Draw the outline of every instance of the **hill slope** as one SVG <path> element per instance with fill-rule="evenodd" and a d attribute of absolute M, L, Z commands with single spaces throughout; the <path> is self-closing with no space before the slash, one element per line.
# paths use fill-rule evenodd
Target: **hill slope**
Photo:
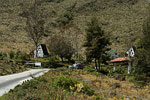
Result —
<path fill-rule="evenodd" d="M 112 43 L 112 48 L 117 48 L 121 51 L 123 51 L 127 49 L 130 45 L 135 45 L 138 40 L 138 39 L 142 33 L 142 24 L 144 20 L 147 16 L 148 1 L 146 0 L 77 0 L 77 4 L 73 10 L 74 15 L 74 19 L 73 22 L 81 29 L 81 33 L 83 33 L 80 37 L 79 45 L 81 46 L 84 40 L 84 37 L 86 25 L 87 21 L 93 16 L 97 16 L 98 17 L 102 27 L 110 36 Z M 20 12 L 21 14 L 26 8 L 22 7 L 26 4 L 27 5 L 31 5 L 33 2 L 33 0 L 1 0 L 0 2 L 2 6 L 0 8 L 0 32 L 1 36 L 0 39 L 1 43 L 0 45 L 1 51 L 17 50 L 26 51 L 30 52 L 33 48 L 33 44 L 28 39 L 26 33 L 26 31 L 24 30 L 26 19 L 20 16 Z M 57 18 L 58 18 L 64 14 L 66 10 L 72 6 L 75 2 L 74 0 L 43 0 L 43 2 L 40 7 L 42 8 L 46 15 L 46 22 L 45 26 L 46 28 L 46 32 L 49 36 L 49 37 L 45 38 L 44 38 L 42 42 L 45 43 L 52 33 L 57 34 L 59 30 L 59 28 L 54 28 L 52 23 L 56 23 Z"/>

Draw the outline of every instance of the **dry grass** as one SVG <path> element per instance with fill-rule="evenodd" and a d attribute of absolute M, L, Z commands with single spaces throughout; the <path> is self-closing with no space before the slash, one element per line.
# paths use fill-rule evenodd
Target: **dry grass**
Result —
<path fill-rule="evenodd" d="M 118 48 L 121 52 L 125 50 L 128 46 L 136 44 L 138 40 L 138 39 L 142 33 L 142 24 L 143 22 L 146 18 L 148 14 L 147 15 L 147 10 L 148 2 L 145 0 L 138 0 L 138 2 L 134 4 L 131 4 L 131 2 L 128 2 L 118 3 L 118 0 L 95 0 L 95 2 L 92 1 L 94 0 L 77 0 L 77 4 L 75 9 L 74 10 L 74 14 L 75 16 L 73 22 L 81 29 L 81 33 L 84 33 L 80 37 L 79 43 L 81 48 L 84 38 L 85 30 L 86 26 L 86 22 L 92 17 L 90 16 L 97 16 L 99 19 L 103 29 L 108 33 L 110 34 L 111 40 L 113 42 L 111 47 L 114 48 Z M 0 33 L 2 34 L 0 38 L 1 42 L 1 51 L 7 51 L 13 50 L 15 51 L 18 50 L 30 52 L 33 48 L 32 44 L 28 39 L 26 35 L 26 33 L 24 29 L 26 20 L 20 16 L 19 15 L 23 10 L 22 3 L 25 4 L 32 4 L 28 1 L 20 0 L 1 0 L 1 4 L 0 11 L 1 12 L 0 19 Z M 61 16 L 66 10 L 68 8 L 74 3 L 73 0 L 61 0 L 63 1 L 59 3 L 53 2 L 44 2 L 41 6 L 46 14 L 47 18 L 45 19 L 46 21 L 46 25 L 45 23 L 46 30 L 53 31 L 51 32 L 57 34 L 59 30 L 59 28 L 52 27 L 52 22 L 55 22 L 57 18 Z M 44 38 L 42 42 L 47 44 L 47 42 L 48 38 Z M 48 32 L 47 32 L 48 35 L 52 34 Z M 116 37 L 119 39 L 115 40 L 115 38 Z M 74 31 L 72 31 L 72 34 L 74 34 Z"/>
<path fill-rule="evenodd" d="M 16 73 L 22 72 L 26 70 L 28 69 L 26 68 L 22 65 L 13 64 L 13 62 L 8 62 L 0 60 L 0 76 L 11 74 Z"/>
<path fill-rule="evenodd" d="M 101 100 L 127 100 L 128 97 L 129 99 L 130 100 L 148 100 L 150 99 L 149 92 L 150 86 L 148 85 L 143 88 L 130 82 L 124 81 L 114 80 L 116 79 L 105 77 L 107 76 L 103 77 L 98 77 L 94 75 L 87 74 L 85 75 L 81 75 L 83 81 L 84 80 L 88 80 L 90 86 L 94 88 L 95 90 L 96 88 L 96 93 L 99 94 L 100 94 L 103 99 Z"/>

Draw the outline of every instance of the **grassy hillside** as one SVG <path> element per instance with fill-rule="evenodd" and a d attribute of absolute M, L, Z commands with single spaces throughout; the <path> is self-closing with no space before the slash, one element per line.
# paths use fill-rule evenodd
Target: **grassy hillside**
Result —
<path fill-rule="evenodd" d="M 120 52 L 125 50 L 131 45 L 135 45 L 138 40 L 138 39 L 142 33 L 142 24 L 144 20 L 147 16 L 148 1 L 146 0 L 75 0 L 77 1 L 77 3 L 74 9 L 73 8 L 74 18 L 73 23 L 77 25 L 81 30 L 82 35 L 81 33 L 79 43 L 80 47 L 84 41 L 84 37 L 86 25 L 87 21 L 93 16 L 97 16 L 98 17 L 102 27 L 110 36 L 112 43 L 112 48 L 116 48 L 120 50 Z M 25 7 L 29 7 L 33 2 L 33 0 L 1 0 L 0 3 L 1 7 L 0 8 L 0 35 L 1 33 L 0 42 L 0 51 L 4 51 L 6 52 L 12 50 L 16 51 L 17 50 L 25 51 L 29 52 L 33 49 L 33 45 L 31 41 L 29 41 L 27 37 L 26 32 L 24 29 L 26 25 L 26 19 L 20 16 L 20 12 L 21 13 L 28 8 Z M 58 27 L 54 27 L 53 25 L 55 24 L 57 19 L 64 14 L 66 10 L 70 8 L 76 2 L 73 0 L 42 0 L 43 3 L 39 6 L 43 9 L 43 12 L 45 12 L 46 18 L 45 17 L 46 22 L 45 27 L 46 32 L 48 35 L 48 37 L 44 38 L 42 42 L 45 43 L 45 41 L 47 41 L 51 34 L 56 34 L 60 31 Z M 72 34 L 74 35 L 75 34 L 72 30 Z"/>

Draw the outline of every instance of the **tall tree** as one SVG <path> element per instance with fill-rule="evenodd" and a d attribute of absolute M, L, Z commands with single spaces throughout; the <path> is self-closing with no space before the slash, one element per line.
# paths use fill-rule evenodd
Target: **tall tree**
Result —
<path fill-rule="evenodd" d="M 37 48 L 40 43 L 40 42 L 45 34 L 44 33 L 44 25 L 45 23 L 43 15 L 44 15 L 40 8 L 38 7 L 39 3 L 37 0 L 35 0 L 34 4 L 26 11 L 22 13 L 23 14 L 21 15 L 27 19 L 26 22 L 26 30 L 28 34 L 28 36 L 33 42 L 35 46 L 36 50 L 36 57 L 37 59 L 37 55 L 38 51 Z"/>
<path fill-rule="evenodd" d="M 80 34 L 81 36 L 81 31 L 79 27 L 73 23 L 74 15 L 74 13 L 73 13 L 75 6 L 76 8 L 77 1 L 75 0 L 76 1 L 72 4 L 74 5 L 72 5 L 66 9 L 66 11 L 62 16 L 57 19 L 58 27 L 59 25 L 60 35 L 65 38 L 66 38 L 67 41 L 65 41 L 69 43 L 68 44 L 72 43 L 71 44 L 72 47 L 70 48 L 74 48 L 75 52 L 75 55 L 77 55 L 77 60 L 79 60 L 79 44 L 78 42 Z"/>
<path fill-rule="evenodd" d="M 67 39 L 61 36 L 56 35 L 52 37 L 51 37 L 49 41 L 49 51 L 55 54 L 56 55 L 58 55 L 62 60 L 63 62 L 63 58 L 69 59 L 67 60 L 70 61 L 72 56 L 75 51 L 71 44 L 68 40 L 65 40 Z"/>
<path fill-rule="evenodd" d="M 98 19 L 94 17 L 93 17 L 89 23 L 87 24 L 86 35 L 86 41 L 84 45 L 86 48 L 86 56 L 88 61 L 95 60 L 95 66 L 98 71 L 98 66 L 100 70 L 100 62 L 101 64 L 103 54 L 105 53 L 106 47 L 109 43 L 109 39 L 99 25 Z"/>
<path fill-rule="evenodd" d="M 146 73 L 150 72 L 150 16 L 144 21 L 143 26 L 143 34 L 139 42 L 138 43 L 137 49 L 135 57 L 135 64 L 134 62 L 136 69 L 136 71 L 142 73 L 140 72 Z"/>
<path fill-rule="evenodd" d="M 79 53 L 81 48 L 79 44 L 80 39 L 79 38 L 82 34 L 80 28 L 76 25 L 72 23 L 68 24 L 65 28 L 65 32 L 64 30 L 63 36 L 67 39 L 68 39 L 68 42 L 70 42 L 72 46 L 75 50 L 75 54 L 76 60 L 80 61 L 78 60 L 80 60 L 79 57 Z"/>

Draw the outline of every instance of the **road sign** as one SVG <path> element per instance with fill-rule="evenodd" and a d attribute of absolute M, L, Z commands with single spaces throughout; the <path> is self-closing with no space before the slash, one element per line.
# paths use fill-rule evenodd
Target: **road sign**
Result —
<path fill-rule="evenodd" d="M 35 66 L 40 67 L 41 66 L 41 62 L 35 62 Z"/>

